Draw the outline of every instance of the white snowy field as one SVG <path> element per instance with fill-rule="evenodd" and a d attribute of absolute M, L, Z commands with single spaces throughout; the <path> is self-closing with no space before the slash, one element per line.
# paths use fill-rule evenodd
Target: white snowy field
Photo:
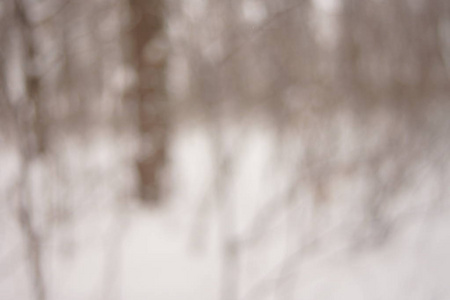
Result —
<path fill-rule="evenodd" d="M 166 178 L 174 185 L 167 192 L 167 204 L 159 208 L 142 209 L 133 202 L 134 173 L 130 166 L 135 150 L 134 139 L 102 131 L 94 138 L 84 141 L 68 140 L 57 146 L 49 168 L 36 164 L 31 172 L 34 199 L 36 203 L 35 220 L 43 241 L 43 264 L 47 300 L 114 299 L 135 300 L 146 299 L 356 299 L 450 299 L 450 259 L 450 217 L 445 198 L 437 207 L 430 200 L 436 193 L 434 185 L 435 178 L 424 165 L 416 185 L 405 194 L 412 199 L 391 207 L 390 222 L 394 230 L 383 243 L 365 245 L 354 242 L 365 224 L 360 201 L 362 184 L 352 177 L 338 177 L 332 184 L 332 201 L 321 204 L 315 203 L 308 188 L 293 179 L 297 166 L 294 162 L 301 144 L 292 136 L 283 142 L 284 150 L 279 153 L 280 141 L 275 131 L 261 125 L 228 126 L 222 141 L 223 154 L 216 152 L 217 133 L 203 126 L 184 126 L 177 130 L 172 142 L 170 168 Z M 14 191 L 7 187 L 13 186 L 19 159 L 10 148 L 4 146 L 0 156 L 0 182 L 2 203 L 0 209 L 0 300 L 34 299 L 22 233 L 14 212 Z M 225 160 L 231 166 L 225 175 L 217 176 Z M 284 201 L 290 195 L 299 200 Z M 52 212 L 51 207 L 58 207 L 58 212 Z"/>

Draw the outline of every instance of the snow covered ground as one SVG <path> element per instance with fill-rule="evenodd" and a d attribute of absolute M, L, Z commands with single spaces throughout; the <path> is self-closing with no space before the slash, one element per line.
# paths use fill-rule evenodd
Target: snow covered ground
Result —
<path fill-rule="evenodd" d="M 141 300 L 148 299 L 226 299 L 222 288 L 228 273 L 238 278 L 235 288 L 240 299 L 450 299 L 450 259 L 450 215 L 445 205 L 439 211 L 431 211 L 419 205 L 403 213 L 408 216 L 398 225 L 394 235 L 381 245 L 360 249 L 350 241 L 355 228 L 359 226 L 356 207 L 352 201 L 330 204 L 330 208 L 316 208 L 305 193 L 302 205 L 270 207 L 270 200 L 282 194 L 293 167 L 287 158 L 281 170 L 268 167 L 277 158 L 273 151 L 278 146 L 273 131 L 262 126 L 230 129 L 226 136 L 226 147 L 238 155 L 233 162 L 233 176 L 221 179 L 226 191 L 217 192 L 215 171 L 221 163 L 214 150 L 214 134 L 202 126 L 180 128 L 173 141 L 169 177 L 176 187 L 168 192 L 168 204 L 158 209 L 142 209 L 132 203 L 133 170 L 128 165 L 135 149 L 131 139 L 104 132 L 90 142 L 72 141 L 62 144 L 56 160 L 62 168 L 39 175 L 50 180 L 50 186 L 36 193 L 50 192 L 46 200 L 56 204 L 63 197 L 68 213 L 52 226 L 44 243 L 45 280 L 48 300 L 114 299 Z M 3 201 L 0 212 L 0 299 L 34 299 L 20 231 L 15 220 L 6 187 L 11 185 L 18 159 L 5 147 L 0 157 L 2 167 L 0 180 Z M 252 223 L 265 206 L 271 211 L 281 210 L 257 228 Z M 259 230 L 261 234 L 254 238 L 247 236 Z M 235 257 L 227 250 L 230 245 L 234 247 Z"/>

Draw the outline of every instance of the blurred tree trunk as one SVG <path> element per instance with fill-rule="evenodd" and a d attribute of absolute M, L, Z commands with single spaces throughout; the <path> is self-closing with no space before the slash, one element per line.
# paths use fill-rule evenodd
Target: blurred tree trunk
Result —
<path fill-rule="evenodd" d="M 23 64 L 22 62 L 24 87 L 23 100 L 18 108 L 19 113 L 21 116 L 25 127 L 23 140 L 26 144 L 25 147 L 28 157 L 43 154 L 46 150 L 47 140 L 45 121 L 44 102 L 40 99 L 41 93 L 41 80 L 37 63 L 38 50 L 36 44 L 33 25 L 30 20 L 26 10 L 25 4 L 20 0 L 14 1 L 14 15 L 20 37 L 20 42 L 23 49 Z"/>
<path fill-rule="evenodd" d="M 18 200 L 17 213 L 18 220 L 24 236 L 32 278 L 35 296 L 37 300 L 42 300 L 46 299 L 45 283 L 42 262 L 42 239 L 35 223 L 35 218 L 36 214 L 33 209 L 32 197 L 30 193 L 30 169 L 32 162 L 36 160 L 42 154 L 46 152 L 47 144 L 44 108 L 44 103 L 41 97 L 42 83 L 40 75 L 40 71 L 37 65 L 38 49 L 36 42 L 35 28 L 28 13 L 26 4 L 21 0 L 15 0 L 13 3 L 13 16 L 16 26 L 22 53 L 21 64 L 22 64 L 24 88 L 21 100 L 13 110 L 15 116 L 17 133 L 19 137 L 20 149 L 22 162 L 18 187 L 19 196 Z"/>
<path fill-rule="evenodd" d="M 168 119 L 168 106 L 165 88 L 165 75 L 167 51 L 165 36 L 163 31 L 164 23 L 164 0 L 129 0 L 131 15 L 130 21 L 131 26 L 129 59 L 136 75 L 136 82 L 131 96 L 135 99 L 136 103 L 135 107 L 140 137 L 140 155 L 137 163 L 139 196 L 142 201 L 156 203 L 160 201 L 161 193 L 162 172 L 165 166 L 166 158 Z"/>

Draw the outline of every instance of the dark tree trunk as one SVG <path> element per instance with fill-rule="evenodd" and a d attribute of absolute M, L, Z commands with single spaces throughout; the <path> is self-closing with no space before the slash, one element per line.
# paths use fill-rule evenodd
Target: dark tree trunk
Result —
<path fill-rule="evenodd" d="M 166 161 L 166 153 L 168 122 L 168 106 L 165 88 L 165 73 L 167 52 L 163 29 L 164 25 L 164 6 L 162 0 L 129 0 L 131 15 L 131 39 L 130 60 L 136 73 L 136 84 L 132 96 L 136 102 L 136 110 L 137 124 L 140 134 L 140 156 L 137 162 L 139 196 L 142 201 L 149 203 L 160 203 L 162 174 Z"/>

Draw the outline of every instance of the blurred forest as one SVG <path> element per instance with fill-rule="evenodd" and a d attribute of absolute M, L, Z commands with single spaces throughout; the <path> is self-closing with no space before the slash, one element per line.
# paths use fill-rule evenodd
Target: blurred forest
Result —
<path fill-rule="evenodd" d="M 212 295 L 218 299 L 449 299 L 450 291 L 443 278 L 450 276 L 450 265 L 441 262 L 436 253 L 450 252 L 449 194 L 450 106 L 450 1 L 444 0 L 101 0 L 1 0 L 0 5 L 0 299 L 176 299 L 163 293 L 154 298 L 120 291 L 125 276 L 127 240 L 135 226 L 136 214 L 146 213 L 146 218 L 176 223 L 181 234 L 183 253 L 218 253 L 209 277 L 214 278 Z M 412 257 L 400 267 L 390 260 L 379 276 L 402 274 L 390 285 L 367 286 L 376 281 L 366 277 L 352 282 L 362 294 L 335 294 L 326 279 L 331 272 L 324 261 L 344 259 L 339 263 L 352 266 L 352 260 L 400 246 L 396 257 Z M 63 273 L 69 273 L 65 260 L 77 261 L 79 268 L 93 269 L 87 289 L 76 284 L 84 275 L 77 271 L 62 284 Z M 92 244 L 99 243 L 98 258 L 76 260 Z M 137 274 L 138 281 L 150 285 L 155 278 Z M 175 279 L 166 285 L 167 293 L 179 285 Z M 200 292 L 191 298 L 212 299 Z M 438 245 L 431 239 L 441 231 Z M 436 257 L 436 261 L 419 257 Z"/>

